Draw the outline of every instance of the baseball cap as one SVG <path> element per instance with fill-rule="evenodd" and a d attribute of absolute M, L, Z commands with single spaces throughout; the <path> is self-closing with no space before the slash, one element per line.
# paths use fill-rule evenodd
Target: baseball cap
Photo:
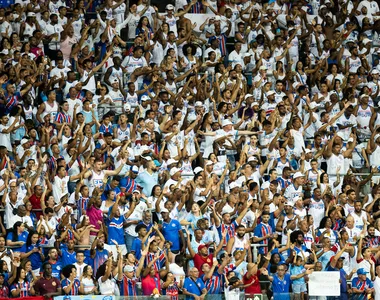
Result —
<path fill-rule="evenodd" d="M 175 167 L 171 169 L 170 172 L 170 176 L 171 176 L 175 175 L 177 172 L 181 172 L 183 171 L 179 168 Z"/>
<path fill-rule="evenodd" d="M 197 174 L 203 171 L 204 169 L 200 167 L 196 167 L 194 170 L 194 173 Z"/>
<path fill-rule="evenodd" d="M 367 270 L 366 272 L 364 268 L 360 268 L 357 270 L 357 274 L 360 275 L 366 275 L 368 273 Z"/>
<path fill-rule="evenodd" d="M 196 107 L 202 107 L 203 105 L 203 103 L 201 101 L 197 101 L 195 104 Z"/>
<path fill-rule="evenodd" d="M 169 160 L 168 158 L 167 165 L 169 165 L 179 162 L 175 160 L 170 158 Z"/>
<path fill-rule="evenodd" d="M 163 213 L 169 213 L 168 209 L 164 208 L 162 208 L 160 212 Z"/>
<path fill-rule="evenodd" d="M 305 175 L 300 172 L 296 172 L 293 176 L 293 179 L 300 178 L 300 177 L 304 177 Z"/>
<path fill-rule="evenodd" d="M 253 95 L 248 93 L 249 94 L 246 94 L 244 98 L 245 100 L 250 97 L 253 97 Z"/>
<path fill-rule="evenodd" d="M 28 12 L 27 15 L 27 17 L 34 17 L 37 15 L 33 12 Z"/>
<path fill-rule="evenodd" d="M 130 265 L 126 265 L 124 268 L 124 272 L 134 272 L 135 268 L 134 267 Z"/>
<path fill-rule="evenodd" d="M 198 246 L 198 252 L 200 252 L 203 248 L 207 248 L 208 247 L 204 244 L 202 244 Z"/>
<path fill-rule="evenodd" d="M 259 70 L 268 70 L 267 67 L 263 66 L 260 66 Z"/>
<path fill-rule="evenodd" d="M 131 170 L 132 172 L 137 174 L 138 172 L 139 174 L 139 168 L 135 165 L 133 166 L 132 166 Z"/>
<path fill-rule="evenodd" d="M 233 123 L 228 119 L 224 119 L 222 122 L 222 127 L 229 125 L 233 125 Z"/>
<path fill-rule="evenodd" d="M 268 91 L 267 94 L 267 96 L 270 96 L 275 94 L 275 92 L 273 91 Z"/>
<path fill-rule="evenodd" d="M 166 10 L 174 10 L 174 6 L 172 4 L 168 4 L 166 7 Z"/>
<path fill-rule="evenodd" d="M 26 139 L 23 138 L 20 143 L 22 145 L 28 143 L 29 141 L 30 140 Z"/>
<path fill-rule="evenodd" d="M 149 101 L 150 99 L 150 97 L 146 95 L 144 95 L 141 97 L 141 101 Z"/>

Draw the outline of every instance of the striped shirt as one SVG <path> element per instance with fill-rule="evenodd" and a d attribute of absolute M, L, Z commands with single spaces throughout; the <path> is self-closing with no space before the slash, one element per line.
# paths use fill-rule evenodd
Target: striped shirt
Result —
<path fill-rule="evenodd" d="M 254 231 L 254 236 L 259 237 L 263 237 L 267 235 L 269 235 L 273 233 L 273 231 L 270 225 L 268 224 L 267 224 L 262 223 L 258 224 Z M 260 247 L 259 249 L 259 253 L 262 254 L 267 254 L 268 252 L 268 248 L 266 247 Z M 268 239 L 265 239 L 259 242 L 259 243 L 263 245 L 267 245 L 268 243 Z"/>
<path fill-rule="evenodd" d="M 28 281 L 22 281 L 24 282 L 19 282 L 15 284 L 11 285 L 10 291 L 17 291 L 15 290 L 20 289 L 20 293 L 18 297 L 19 298 L 27 297 L 29 296 L 30 284 Z"/>
<path fill-rule="evenodd" d="M 79 291 L 80 283 L 79 279 L 75 278 L 77 279 L 74 279 L 74 282 L 69 293 L 64 293 L 67 295 L 79 295 Z M 64 278 L 61 283 L 62 289 L 63 289 L 70 285 L 71 281 L 67 278 Z"/>
<path fill-rule="evenodd" d="M 137 278 L 131 278 L 133 279 L 128 278 L 124 273 L 123 278 L 121 281 L 117 281 L 120 292 L 120 296 L 137 296 L 136 285 L 136 284 L 138 280 Z"/>
<path fill-rule="evenodd" d="M 71 116 L 62 112 L 59 112 L 56 116 L 55 122 L 60 123 L 71 123 L 72 121 L 72 120 Z"/>
<path fill-rule="evenodd" d="M 231 238 L 235 236 L 235 231 L 238 224 L 236 221 L 233 221 L 230 225 L 222 223 L 217 229 L 220 239 L 222 239 L 222 235 L 225 231 L 226 233 L 226 238 L 224 244 L 225 247 Z"/>

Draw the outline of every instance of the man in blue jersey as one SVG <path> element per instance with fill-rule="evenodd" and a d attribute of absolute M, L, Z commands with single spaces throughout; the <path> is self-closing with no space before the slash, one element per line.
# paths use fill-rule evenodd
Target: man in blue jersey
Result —
<path fill-rule="evenodd" d="M 233 221 L 231 221 L 231 217 L 230 213 L 224 213 L 222 216 L 222 222 L 220 219 L 218 215 L 214 211 L 212 215 L 215 219 L 215 225 L 217 229 L 219 236 L 220 239 L 222 239 L 222 233 L 227 232 L 225 241 L 224 246 L 226 246 L 230 238 L 234 237 L 235 235 L 235 231 L 238 225 L 240 225 L 242 220 L 248 211 L 249 207 L 251 207 L 252 203 L 253 203 L 253 199 L 249 199 L 247 203 L 246 207 L 242 210 L 238 217 Z"/>
<path fill-rule="evenodd" d="M 269 225 L 270 213 L 266 212 L 263 212 L 261 216 L 261 223 L 257 225 L 254 231 L 254 235 L 253 239 L 254 243 L 259 243 L 263 245 L 267 245 L 269 241 L 269 239 L 278 237 L 277 236 L 277 234 L 272 232 L 274 232 L 273 228 Z M 259 253 L 261 254 L 265 254 L 269 251 L 267 247 L 260 247 L 259 249 Z"/>
<path fill-rule="evenodd" d="M 64 266 L 65 266 L 73 264 L 76 262 L 76 253 L 74 249 L 75 243 L 76 242 L 72 239 L 69 239 L 66 244 L 64 244 L 59 247 L 57 247 L 59 256 L 60 256 L 60 261 L 63 267 Z"/>
<path fill-rule="evenodd" d="M 202 279 L 200 278 L 199 277 L 199 273 L 198 269 L 194 267 L 190 271 L 190 276 L 186 277 L 184 282 L 183 285 L 183 294 L 186 295 L 186 300 L 203 299 L 207 294 L 207 290 Z"/>
<path fill-rule="evenodd" d="M 51 276 L 60 280 L 60 276 L 62 269 L 62 265 L 60 261 L 58 259 L 58 251 L 54 248 L 53 248 L 49 250 L 48 256 L 49 258 L 48 263 L 50 264 L 51 270 Z M 41 273 L 45 270 L 41 269 Z"/>
<path fill-rule="evenodd" d="M 132 200 L 130 208 L 128 212 L 123 215 L 121 214 L 119 204 L 120 199 L 120 195 L 117 195 L 115 204 L 109 208 L 109 212 L 108 241 L 108 245 L 111 245 L 111 250 L 116 258 L 117 256 L 117 244 L 121 249 L 122 256 L 127 253 L 127 249 L 124 240 L 124 223 L 133 212 L 135 208 L 136 204 L 136 200 L 134 195 L 132 196 Z"/>
<path fill-rule="evenodd" d="M 90 255 L 91 255 L 93 271 L 95 276 L 98 269 L 98 268 L 108 260 L 109 254 L 108 250 L 104 249 L 104 244 L 105 236 L 103 232 L 99 232 L 97 236 L 95 238 L 91 246 Z"/>
<path fill-rule="evenodd" d="M 172 242 L 171 251 L 172 252 L 176 254 L 181 250 L 181 252 L 185 253 L 186 245 L 185 239 L 179 221 L 171 219 L 169 216 L 169 212 L 166 208 L 162 208 L 161 211 L 162 219 L 163 217 L 162 232 L 165 239 L 166 240 Z M 181 248 L 181 244 L 182 242 L 182 246 Z"/>
<path fill-rule="evenodd" d="M 208 291 L 208 294 L 220 294 L 222 291 L 223 284 L 224 264 L 221 264 L 217 269 L 218 264 L 218 260 L 214 257 L 212 267 L 209 266 L 209 264 L 205 263 L 201 266 L 203 274 L 202 274 L 200 278 L 202 279 L 205 285 L 205 287 Z"/>
<path fill-rule="evenodd" d="M 149 248 L 145 248 L 145 250 L 141 252 L 141 257 L 138 263 L 138 267 L 136 268 L 130 265 L 126 265 L 123 271 L 123 261 L 120 250 L 120 248 L 118 252 L 118 265 L 117 282 L 120 292 L 120 296 L 137 296 L 137 291 L 136 286 L 143 268 L 145 259 Z"/>
<path fill-rule="evenodd" d="M 353 299 L 361 300 L 365 300 L 369 299 L 373 297 L 374 290 L 374 286 L 372 281 L 368 278 L 367 277 L 367 273 L 364 268 L 361 268 L 356 271 L 358 276 L 352 280 L 352 283 Z"/>
<path fill-rule="evenodd" d="M 264 269 L 262 270 L 262 274 L 267 277 L 272 283 L 272 287 L 274 300 L 290 300 L 290 293 L 291 280 L 299 279 L 303 277 L 312 273 L 312 270 L 308 269 L 304 272 L 296 275 L 291 275 L 288 273 L 286 273 L 286 267 L 283 263 L 277 266 L 277 272 L 273 276 L 269 276 L 268 270 Z"/>

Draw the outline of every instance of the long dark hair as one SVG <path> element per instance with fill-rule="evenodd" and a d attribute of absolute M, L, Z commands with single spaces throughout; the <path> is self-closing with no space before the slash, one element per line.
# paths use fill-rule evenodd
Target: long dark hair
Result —
<path fill-rule="evenodd" d="M 27 247 L 31 246 L 32 242 L 32 236 L 35 234 L 37 234 L 38 237 L 38 232 L 36 231 L 32 231 L 30 232 L 29 233 L 26 241 L 26 245 Z"/>
<path fill-rule="evenodd" d="M 87 272 L 88 272 L 88 268 L 92 266 L 86 265 L 83 269 L 83 274 L 87 273 L 85 274 L 88 275 Z M 91 276 L 90 277 L 93 282 L 96 287 L 97 285 L 97 281 L 96 281 L 94 276 L 93 275 Z"/>
<path fill-rule="evenodd" d="M 12 242 L 16 242 L 19 241 L 18 238 L 17 228 L 21 226 L 22 224 L 22 222 L 21 221 L 17 221 L 14 225 L 12 231 Z"/>

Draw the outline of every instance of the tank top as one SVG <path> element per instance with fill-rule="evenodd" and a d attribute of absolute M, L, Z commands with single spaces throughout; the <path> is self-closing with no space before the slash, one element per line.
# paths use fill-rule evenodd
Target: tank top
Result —
<path fill-rule="evenodd" d="M 347 58 L 349 59 L 349 72 L 352 73 L 356 73 L 358 68 L 361 66 L 361 61 L 359 57 L 355 58 L 357 59 L 352 59 L 351 57 Z"/>
<path fill-rule="evenodd" d="M 138 97 L 136 93 L 133 95 L 132 95 L 128 92 L 127 91 L 126 103 L 130 104 L 133 112 L 134 108 L 138 106 Z"/>
<path fill-rule="evenodd" d="M 357 122 L 360 127 L 358 130 L 359 131 L 361 135 L 370 136 L 371 134 L 371 132 L 369 126 L 370 121 L 372 113 L 371 111 L 371 107 L 369 106 L 365 109 L 364 110 L 360 104 L 358 107 L 357 118 Z"/>
<path fill-rule="evenodd" d="M 312 184 L 311 190 L 313 191 L 317 186 L 317 180 L 319 176 L 319 172 L 315 173 L 310 169 L 308 172 L 308 179 Z"/>
<path fill-rule="evenodd" d="M 340 173 L 344 174 L 344 170 L 342 168 L 344 165 L 344 158 L 342 154 L 337 155 L 333 154 L 328 158 L 326 162 L 327 162 L 327 173 L 330 177 L 336 175 L 338 165 L 339 166 L 341 166 L 341 168 Z"/>
<path fill-rule="evenodd" d="M 192 165 L 190 161 L 187 162 L 183 161 L 182 164 L 181 168 L 182 172 L 182 176 L 194 176 Z"/>
<path fill-rule="evenodd" d="M 168 90 L 169 90 L 175 94 L 177 93 L 177 87 L 175 82 L 173 81 L 170 85 L 168 81 L 166 81 L 165 85 Z"/>
<path fill-rule="evenodd" d="M 54 123 L 57 114 L 58 114 L 59 107 L 57 102 L 55 100 L 53 106 L 49 103 L 46 100 L 45 104 L 45 108 L 44 113 L 46 113 L 50 114 L 50 122 Z"/>
<path fill-rule="evenodd" d="M 113 80 L 121 78 L 122 80 L 123 76 L 123 73 L 121 67 L 118 71 L 115 67 L 109 67 L 112 68 L 112 71 L 109 78 L 109 82 L 113 83 Z"/>
<path fill-rule="evenodd" d="M 117 127 L 117 139 L 119 139 L 121 141 L 125 140 L 125 139 L 127 136 L 129 140 L 130 138 L 130 124 L 128 123 L 126 128 L 124 131 L 120 126 L 119 124 Z"/>
<path fill-rule="evenodd" d="M 34 34 L 32 33 L 36 30 L 36 26 L 34 23 L 32 26 L 26 22 L 25 21 L 25 26 L 23 35 L 29 37 L 30 37 Z"/>
<path fill-rule="evenodd" d="M 89 182 L 90 194 L 92 194 L 93 190 L 97 187 L 102 188 L 103 186 L 103 179 L 105 175 L 104 176 L 104 171 L 102 171 L 98 174 L 94 171 L 92 171 L 92 174 L 90 178 L 89 177 Z"/>
<path fill-rule="evenodd" d="M 168 17 L 166 14 L 165 18 L 165 22 L 169 25 L 169 30 L 175 32 L 173 33 L 177 36 L 178 35 L 177 32 L 177 28 L 176 17 L 175 19 L 174 14 L 172 17 Z"/>
<path fill-rule="evenodd" d="M 370 159 L 370 164 L 373 166 L 379 167 L 380 165 L 380 148 L 377 144 L 376 147 L 375 151 L 371 154 L 370 153 L 369 161 Z"/>
<path fill-rule="evenodd" d="M 235 236 L 234 243 L 232 250 L 231 254 L 232 253 L 233 253 L 237 250 L 244 250 L 244 247 L 246 242 L 245 238 L 241 239 L 237 236 Z"/>
<path fill-rule="evenodd" d="M 290 164 L 288 159 L 287 158 L 285 163 L 284 164 L 281 160 L 281 158 L 277 158 L 277 165 L 276 169 L 278 174 L 282 174 L 284 167 L 290 167 Z"/>
<path fill-rule="evenodd" d="M 77 41 L 78 40 L 74 37 L 71 37 L 67 36 L 65 40 L 62 42 L 61 42 L 60 46 L 63 56 L 64 59 L 70 59 L 70 58 L 72 47 Z"/>

